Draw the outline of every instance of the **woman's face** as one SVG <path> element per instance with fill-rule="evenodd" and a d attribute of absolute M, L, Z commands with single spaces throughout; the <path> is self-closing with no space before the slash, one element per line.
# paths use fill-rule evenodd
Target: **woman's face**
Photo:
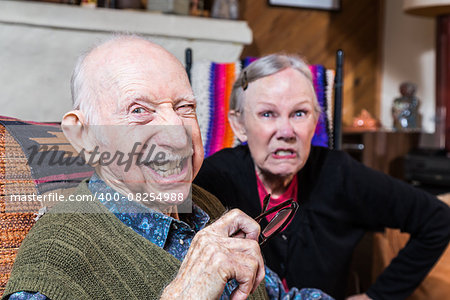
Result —
<path fill-rule="evenodd" d="M 249 84 L 248 88 L 244 93 L 244 111 L 241 120 L 241 134 L 238 139 L 247 141 L 258 174 L 265 173 L 285 177 L 294 176 L 305 164 L 310 151 L 311 140 L 314 134 L 317 120 L 317 114 L 314 109 L 314 91 L 307 78 L 298 71 L 288 68 L 273 75 L 259 79 Z"/>

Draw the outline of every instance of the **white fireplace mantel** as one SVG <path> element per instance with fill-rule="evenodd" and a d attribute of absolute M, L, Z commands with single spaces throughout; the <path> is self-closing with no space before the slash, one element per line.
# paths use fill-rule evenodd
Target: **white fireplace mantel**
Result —
<path fill-rule="evenodd" d="M 71 72 L 77 56 L 94 44 L 114 32 L 130 32 L 142 35 L 163 46 L 184 63 L 184 53 L 186 48 L 192 48 L 194 62 L 205 59 L 220 62 L 228 62 L 238 60 L 244 45 L 252 43 L 252 33 L 246 22 L 185 16 L 169 15 L 145 11 L 121 10 L 96 8 L 96 9 L 67 5 L 25 1 L 14 1 L 2 0 L 0 4 L 0 79 L 2 86 L 0 94 L 1 115 L 36 121 L 59 121 L 64 113 L 70 108 L 70 93 L 69 84 Z"/>

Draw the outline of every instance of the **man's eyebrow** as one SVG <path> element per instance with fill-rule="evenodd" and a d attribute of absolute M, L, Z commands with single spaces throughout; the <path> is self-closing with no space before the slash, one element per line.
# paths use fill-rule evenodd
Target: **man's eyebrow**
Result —
<path fill-rule="evenodd" d="M 154 100 L 146 96 L 142 95 L 132 95 L 128 97 L 127 97 L 124 102 L 120 105 L 122 108 L 122 109 L 127 111 L 135 104 L 142 105 L 148 107 L 149 107 L 153 104 L 152 103 Z"/>
<path fill-rule="evenodd" d="M 132 96 L 125 98 L 127 99 L 123 102 L 127 104 L 127 106 L 131 105 L 134 103 L 138 103 L 145 102 L 143 103 L 150 102 L 151 102 L 152 99 L 146 96 L 142 95 L 132 95 Z"/>
<path fill-rule="evenodd" d="M 141 104 L 154 105 L 158 100 L 153 97 L 149 97 L 144 95 L 135 95 L 128 97 L 124 102 L 126 107 L 128 108 L 134 104 L 137 103 Z M 188 94 L 181 96 L 177 97 L 172 100 L 176 103 L 183 101 L 196 102 L 196 97 L 192 94 Z"/>
<path fill-rule="evenodd" d="M 178 97 L 175 99 L 174 100 L 178 102 L 184 100 L 188 101 L 195 102 L 196 100 L 195 96 L 191 94 L 189 94 L 182 96 Z"/>
<path fill-rule="evenodd" d="M 154 100 L 154 96 L 152 95 L 150 95 L 150 97 L 147 95 L 136 92 L 130 92 L 129 94 L 128 92 L 125 98 L 125 102 L 143 101 L 150 101 Z"/>

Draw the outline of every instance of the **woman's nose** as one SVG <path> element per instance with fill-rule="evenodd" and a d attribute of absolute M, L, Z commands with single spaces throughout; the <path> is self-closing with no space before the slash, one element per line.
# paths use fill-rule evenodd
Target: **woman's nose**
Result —
<path fill-rule="evenodd" d="M 295 139 L 295 132 L 293 127 L 289 119 L 290 118 L 281 118 L 278 120 L 277 137 L 279 139 L 290 140 Z"/>

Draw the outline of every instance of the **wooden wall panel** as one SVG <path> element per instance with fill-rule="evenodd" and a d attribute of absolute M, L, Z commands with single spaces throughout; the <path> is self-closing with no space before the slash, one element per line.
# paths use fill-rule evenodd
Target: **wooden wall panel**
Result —
<path fill-rule="evenodd" d="M 329 68 L 335 68 L 335 53 L 337 49 L 343 49 L 345 54 L 344 73 L 344 84 L 343 123 L 351 124 L 353 117 L 364 108 L 378 118 L 380 109 L 379 101 L 381 57 L 381 39 L 383 19 L 383 0 L 341 0 L 341 10 L 337 12 L 270 6 L 266 0 L 241 0 L 241 18 L 247 21 L 253 32 L 254 43 L 244 48 L 243 56 L 260 56 L 281 51 L 303 55 L 312 64 L 322 64 Z"/>

